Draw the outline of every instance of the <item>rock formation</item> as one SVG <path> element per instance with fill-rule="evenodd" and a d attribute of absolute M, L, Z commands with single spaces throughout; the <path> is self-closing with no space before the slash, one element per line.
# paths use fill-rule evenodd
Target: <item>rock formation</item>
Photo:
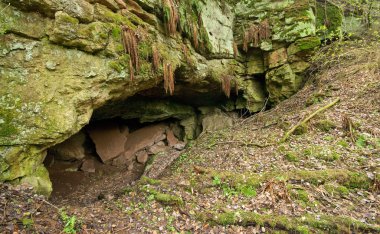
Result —
<path fill-rule="evenodd" d="M 103 119 L 115 117 L 151 122 L 172 118 L 179 120 L 186 133 L 187 141 L 195 138 L 198 118 L 195 107 L 211 105 L 223 105 L 230 110 L 246 109 L 252 112 L 261 111 L 268 95 L 270 103 L 274 104 L 295 93 L 302 83 L 304 71 L 309 67 L 307 59 L 311 51 L 321 43 L 316 34 L 315 1 L 303 0 L 261 0 L 257 1 L 209 0 L 202 1 L 148 0 L 74 0 L 70 1 L 48 0 L 0 0 L 0 181 L 25 182 L 31 183 L 39 193 L 48 194 L 52 191 L 48 174 L 42 163 L 45 157 L 47 149 L 67 139 L 81 130 L 92 119 Z"/>

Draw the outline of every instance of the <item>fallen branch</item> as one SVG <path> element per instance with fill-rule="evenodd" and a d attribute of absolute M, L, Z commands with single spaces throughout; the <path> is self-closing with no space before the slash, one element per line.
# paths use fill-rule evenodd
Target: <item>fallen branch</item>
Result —
<path fill-rule="evenodd" d="M 286 133 L 280 141 L 279 143 L 281 143 L 285 142 L 294 131 L 300 126 L 304 124 L 314 117 L 316 115 L 320 113 L 333 106 L 340 101 L 339 97 L 332 102 L 327 105 L 322 107 L 314 112 L 306 118 L 301 121 L 298 123 Z"/>

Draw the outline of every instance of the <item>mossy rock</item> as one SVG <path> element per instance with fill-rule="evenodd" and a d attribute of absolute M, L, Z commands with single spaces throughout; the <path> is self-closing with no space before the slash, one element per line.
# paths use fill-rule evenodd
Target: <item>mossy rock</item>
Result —
<path fill-rule="evenodd" d="M 344 18 L 342 9 L 330 1 L 326 1 L 324 2 L 317 1 L 316 6 L 316 18 L 317 34 L 321 39 L 342 38 L 342 30 L 343 18 Z"/>
<path fill-rule="evenodd" d="M 178 196 L 167 194 L 161 193 L 157 193 L 155 196 L 155 200 L 165 205 L 182 205 L 183 203 L 183 199 Z"/>
<path fill-rule="evenodd" d="M 304 54 L 309 52 L 318 47 L 321 45 L 321 42 L 319 38 L 317 37 L 306 37 L 308 38 L 303 38 L 296 41 L 289 46 L 287 50 L 289 56 L 297 54 L 298 55 L 302 53 Z"/>

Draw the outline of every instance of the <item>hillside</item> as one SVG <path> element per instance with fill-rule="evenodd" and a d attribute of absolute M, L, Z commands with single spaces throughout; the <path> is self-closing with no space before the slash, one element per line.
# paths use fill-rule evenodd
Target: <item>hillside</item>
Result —
<path fill-rule="evenodd" d="M 332 233 L 376 233 L 380 231 L 380 185 L 379 181 L 380 145 L 379 107 L 380 93 L 380 45 L 377 41 L 336 42 L 319 50 L 314 57 L 310 78 L 299 92 L 287 100 L 280 103 L 274 108 L 245 118 L 235 116 L 233 126 L 228 129 L 203 133 L 198 139 L 190 144 L 172 166 L 158 179 L 143 178 L 122 188 L 116 193 L 106 193 L 95 202 L 89 204 L 79 203 L 74 199 L 64 201 L 59 205 L 69 216 L 62 219 L 62 211 L 58 211 L 54 205 L 40 197 L 29 198 L 30 191 L 13 187 L 2 187 L 0 202 L 6 218 L 1 227 L 4 231 L 18 220 L 20 228 L 25 231 L 50 232 L 60 232 L 66 223 L 66 230 L 76 230 L 82 233 L 170 233 L 174 232 L 187 233 L 252 233 L 286 231 L 301 233 L 327 232 Z M 322 110 L 284 139 L 284 135 L 294 126 L 318 110 Z"/>

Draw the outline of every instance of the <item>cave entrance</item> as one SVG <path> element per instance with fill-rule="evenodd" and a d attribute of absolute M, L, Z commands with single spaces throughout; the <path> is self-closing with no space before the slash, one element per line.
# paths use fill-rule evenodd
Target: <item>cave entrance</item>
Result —
<path fill-rule="evenodd" d="M 237 97 L 233 96 L 228 99 L 221 91 L 198 93 L 183 88 L 180 95 L 167 97 L 155 89 L 148 90 L 124 100 L 110 102 L 95 110 L 88 125 L 84 127 L 77 133 L 61 143 L 50 148 L 44 163 L 48 170 L 53 184 L 52 200 L 58 204 L 74 203 L 79 205 L 93 202 L 97 200 L 115 196 L 121 189 L 145 175 L 155 178 L 159 176 L 180 154 L 187 142 L 194 140 L 203 131 L 213 131 L 232 126 L 234 120 L 230 115 L 237 115 L 237 111 L 226 113 L 225 110 L 237 110 L 228 106 L 230 102 L 235 103 Z"/>
<path fill-rule="evenodd" d="M 145 170 L 146 166 L 153 157 L 159 155 L 164 159 L 174 161 L 185 147 L 184 137 L 185 137 L 184 129 L 180 124 L 180 120 L 172 118 L 153 122 L 142 122 L 138 119 L 130 119 L 126 120 L 119 117 L 107 119 L 93 119 L 80 131 L 65 141 L 50 148 L 44 163 L 49 172 L 53 185 L 52 200 L 58 204 L 72 202 L 80 204 L 87 204 L 99 199 L 115 196 L 123 187 L 139 178 L 145 173 L 157 174 L 159 172 Z"/>

